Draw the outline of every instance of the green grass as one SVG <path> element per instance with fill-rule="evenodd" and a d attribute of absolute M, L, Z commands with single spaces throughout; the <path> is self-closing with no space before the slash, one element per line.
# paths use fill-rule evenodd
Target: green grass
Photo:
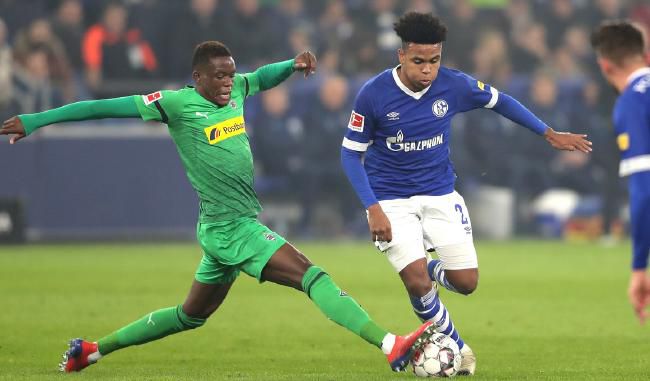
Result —
<path fill-rule="evenodd" d="M 650 380 L 650 326 L 641 327 L 635 320 L 625 295 L 628 273 L 629 245 L 605 248 L 598 245 L 528 242 L 478 243 L 481 279 L 477 292 L 468 298 L 442 291 L 442 297 L 463 337 L 471 344 L 478 357 L 478 373 L 472 380 Z M 183 302 L 199 258 L 199 248 L 192 244 L 110 245 L 57 245 L 0 247 L 0 380 L 63 379 L 55 370 L 68 338 L 80 336 L 97 338 L 153 310 Z M 203 328 L 112 354 L 85 371 L 66 377 L 84 380 L 414 380 L 412 373 L 392 374 L 380 351 L 324 318 L 303 294 L 271 284 L 260 285 L 244 275 L 237 282 L 223 306 Z M 399 280 L 385 259 L 367 243 L 298 244 L 313 261 L 328 270 L 339 285 L 357 299 L 381 326 L 402 334 L 418 325 Z"/>

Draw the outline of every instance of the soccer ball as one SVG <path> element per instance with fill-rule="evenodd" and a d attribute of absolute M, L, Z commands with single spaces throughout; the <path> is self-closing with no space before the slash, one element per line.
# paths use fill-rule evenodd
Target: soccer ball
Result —
<path fill-rule="evenodd" d="M 462 359 L 458 345 L 451 337 L 440 333 L 434 333 L 431 337 L 426 340 L 416 351 L 411 361 L 411 365 L 416 376 L 421 377 L 454 377 L 460 368 Z"/>

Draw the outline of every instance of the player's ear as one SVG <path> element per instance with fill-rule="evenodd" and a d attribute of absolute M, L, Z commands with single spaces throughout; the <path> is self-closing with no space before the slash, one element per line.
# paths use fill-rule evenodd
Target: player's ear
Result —
<path fill-rule="evenodd" d="M 397 52 L 398 54 L 398 58 L 399 62 L 401 65 L 404 64 L 405 60 L 405 50 L 404 52 L 403 48 L 399 48 Z"/>
<path fill-rule="evenodd" d="M 193 70 L 192 75 L 192 79 L 193 77 L 194 82 L 198 84 L 198 83 L 200 79 L 200 75 L 198 71 L 197 70 Z"/>

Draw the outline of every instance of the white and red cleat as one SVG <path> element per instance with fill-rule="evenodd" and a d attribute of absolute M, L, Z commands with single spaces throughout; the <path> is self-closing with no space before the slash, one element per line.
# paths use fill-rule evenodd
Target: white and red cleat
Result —
<path fill-rule="evenodd" d="M 435 327 L 432 322 L 428 321 L 420 326 L 417 330 L 405 336 L 395 336 L 395 342 L 391 351 L 387 356 L 387 359 L 392 370 L 396 372 L 400 372 L 405 370 L 414 354 L 417 348 L 435 332 Z"/>
<path fill-rule="evenodd" d="M 67 373 L 74 372 L 78 372 L 97 361 L 101 356 L 98 351 L 98 346 L 96 342 L 87 342 L 82 339 L 78 338 L 69 341 L 69 348 L 63 355 L 63 360 L 59 365 L 59 371 Z"/>

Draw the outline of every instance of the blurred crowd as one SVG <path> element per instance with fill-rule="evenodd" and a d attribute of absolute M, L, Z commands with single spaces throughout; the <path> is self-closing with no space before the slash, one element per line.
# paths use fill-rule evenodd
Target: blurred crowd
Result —
<path fill-rule="evenodd" d="M 340 145 L 356 92 L 366 79 L 397 63 L 396 51 L 401 43 L 392 30 L 393 22 L 406 10 L 432 11 L 448 25 L 448 38 L 443 50 L 443 64 L 464 71 L 517 98 L 556 130 L 589 134 L 596 147 L 592 155 L 553 151 L 537 136 L 486 110 L 459 115 L 455 120 L 451 153 L 458 173 L 461 193 L 485 185 L 512 188 L 522 206 L 549 188 L 566 188 L 596 198 L 606 226 L 618 216 L 623 192 L 616 174 L 618 155 L 613 142 L 610 115 L 615 94 L 600 78 L 589 40 L 590 31 L 604 19 L 627 17 L 650 26 L 650 6 L 647 1 L 617 0 L 317 0 L 112 0 L 0 0 L 0 117 L 39 111 L 77 100 L 146 93 L 163 88 L 177 88 L 191 81 L 190 61 L 194 45 L 205 40 L 221 40 L 231 48 L 240 72 L 250 71 L 263 64 L 292 57 L 309 48 L 319 57 L 319 70 L 314 81 L 292 80 L 251 100 L 247 108 L 247 123 L 258 166 L 258 187 L 263 198 L 290 196 L 300 201 L 302 227 L 317 217 L 323 205 L 337 210 L 345 222 L 339 229 L 362 229 L 364 215 L 339 166 Z"/>

